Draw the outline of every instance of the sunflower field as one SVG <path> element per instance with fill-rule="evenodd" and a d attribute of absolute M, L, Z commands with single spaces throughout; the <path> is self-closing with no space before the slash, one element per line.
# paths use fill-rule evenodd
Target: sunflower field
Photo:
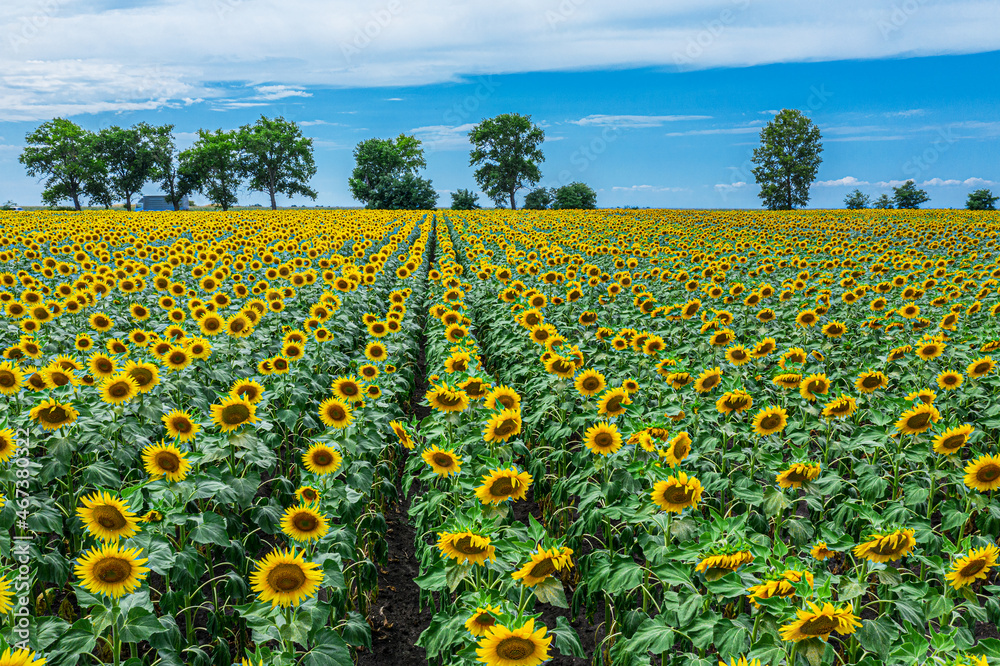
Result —
<path fill-rule="evenodd" d="M 0 213 L 0 666 L 174 666 L 520 665 L 558 664 L 734 666 L 867 664 L 1000 665 L 1000 498 L 1000 355 L 1000 216 L 953 211 L 624 211 L 332 211 L 153 213 Z"/>

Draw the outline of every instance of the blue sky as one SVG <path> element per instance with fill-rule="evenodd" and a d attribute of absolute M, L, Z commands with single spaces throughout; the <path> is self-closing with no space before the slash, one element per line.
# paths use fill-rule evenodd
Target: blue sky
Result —
<path fill-rule="evenodd" d="M 530 114 L 546 131 L 542 185 L 553 186 L 579 180 L 597 189 L 599 206 L 758 208 L 749 159 L 760 129 L 779 108 L 800 108 L 823 132 L 825 150 L 810 207 L 838 207 L 854 186 L 875 196 L 911 177 L 929 192 L 932 207 L 962 207 L 969 191 L 988 186 L 1000 192 L 1000 96 L 991 73 L 1000 70 L 1000 36 L 995 29 L 995 4 L 986 1 L 846 0 L 836 6 L 786 0 L 721 0 L 613 3 L 585 0 L 486 2 L 259 0 L 13 0 L 0 9 L 0 200 L 37 205 L 41 188 L 16 161 L 26 133 L 48 117 L 65 116 L 90 129 L 141 122 L 174 123 L 179 146 L 190 145 L 198 128 L 235 128 L 264 114 L 299 121 L 316 146 L 318 205 L 354 205 L 347 188 L 354 144 L 367 137 L 414 133 L 426 143 L 429 176 L 447 206 L 451 190 L 474 187 L 466 134 L 473 123 L 504 111 Z M 241 193 L 241 203 L 265 203 L 258 193 Z"/>

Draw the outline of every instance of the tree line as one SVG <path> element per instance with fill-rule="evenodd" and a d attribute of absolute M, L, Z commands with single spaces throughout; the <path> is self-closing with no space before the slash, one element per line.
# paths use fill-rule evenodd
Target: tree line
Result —
<path fill-rule="evenodd" d="M 303 136 L 298 125 L 280 118 L 261 117 L 256 123 L 245 125 L 236 130 L 199 130 L 197 139 L 190 149 L 180 151 L 176 148 L 172 125 L 155 126 L 144 122 L 128 127 L 112 126 L 92 133 L 67 119 L 57 118 L 42 124 L 26 136 L 26 146 L 19 159 L 29 175 L 44 179 L 43 202 L 51 207 L 68 200 L 76 210 L 81 210 L 84 199 L 91 205 L 109 208 L 117 202 L 131 212 L 135 198 L 147 184 L 154 183 L 166 194 L 165 198 L 177 211 L 185 197 L 197 191 L 225 211 L 235 204 L 240 187 L 269 194 L 272 210 L 277 208 L 276 195 L 317 197 L 307 183 L 316 173 L 311 139 Z"/>
<path fill-rule="evenodd" d="M 225 211 L 235 204 L 240 187 L 269 194 L 272 210 L 277 208 L 276 195 L 317 197 L 308 184 L 316 172 L 312 142 L 294 122 L 262 116 L 256 123 L 234 130 L 198 131 L 198 139 L 189 150 L 176 150 L 172 125 L 155 126 L 143 122 L 127 128 L 114 126 L 92 133 L 61 117 L 45 123 L 26 137 L 27 145 L 20 158 L 29 175 L 45 179 L 43 201 L 50 206 L 69 199 L 77 211 L 85 197 L 91 205 L 110 206 L 119 201 L 130 211 L 135 197 L 148 182 L 158 184 L 176 211 L 184 197 L 197 191 Z M 517 193 L 527 190 L 523 204 L 526 209 L 596 209 L 596 191 L 579 181 L 555 188 L 536 187 L 540 180 L 545 132 L 526 115 L 508 113 L 480 121 L 468 133 L 470 145 L 469 161 L 477 185 L 497 207 L 517 208 Z M 822 136 L 818 127 L 799 110 L 782 109 L 762 130 L 751 160 L 762 204 L 770 210 L 790 210 L 806 206 L 822 159 Z M 358 142 L 353 153 L 355 166 L 347 182 L 353 197 L 370 209 L 432 209 L 439 198 L 430 180 L 419 175 L 427 167 L 422 141 L 413 135 L 401 134 L 393 139 L 371 138 Z M 930 198 L 910 180 L 874 200 L 857 188 L 844 199 L 847 209 L 880 208 L 916 209 Z M 986 188 L 969 193 L 966 206 L 969 210 L 994 210 L 999 198 Z M 453 209 L 479 209 L 478 196 L 467 188 L 451 193 Z"/>

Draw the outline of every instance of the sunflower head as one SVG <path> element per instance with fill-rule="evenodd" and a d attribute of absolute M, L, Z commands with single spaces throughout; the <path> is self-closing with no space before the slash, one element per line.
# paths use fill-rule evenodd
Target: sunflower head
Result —
<path fill-rule="evenodd" d="M 82 506 L 77 509 L 77 515 L 91 534 L 105 542 L 116 542 L 121 538 L 129 538 L 138 533 L 136 514 L 130 510 L 127 504 L 120 499 L 106 492 L 97 492 L 82 498 Z"/>

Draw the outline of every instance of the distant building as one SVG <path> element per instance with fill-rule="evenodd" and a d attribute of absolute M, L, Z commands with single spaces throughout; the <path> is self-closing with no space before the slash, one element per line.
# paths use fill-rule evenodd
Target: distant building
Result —
<path fill-rule="evenodd" d="M 137 211 L 153 212 L 158 211 L 174 211 L 173 206 L 164 195 L 150 195 L 141 197 L 135 209 Z M 180 201 L 179 210 L 189 210 L 190 205 L 189 198 L 185 195 Z"/>

